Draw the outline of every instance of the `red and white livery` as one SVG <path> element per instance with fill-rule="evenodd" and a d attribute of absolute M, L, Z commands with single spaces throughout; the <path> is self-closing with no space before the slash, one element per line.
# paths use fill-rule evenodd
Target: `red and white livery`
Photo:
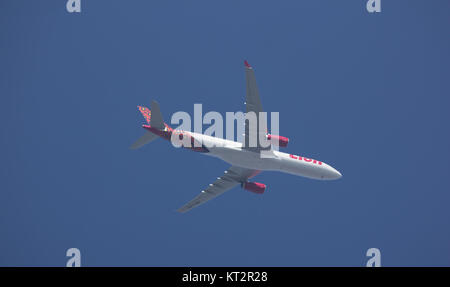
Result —
<path fill-rule="evenodd" d="M 331 166 L 321 161 L 302 156 L 285 153 L 270 148 L 252 147 L 247 147 L 245 143 L 238 142 L 187 131 L 174 130 L 164 122 L 157 102 L 153 101 L 151 105 L 151 110 L 145 107 L 137 107 L 148 123 L 142 126 L 148 131 L 130 147 L 136 149 L 160 137 L 169 141 L 174 133 L 181 138 L 188 137 L 192 145 L 188 148 L 220 159 L 230 164 L 230 168 L 203 190 L 193 199 L 179 209 L 178 212 L 186 212 L 214 198 L 232 188 L 239 185 L 244 189 L 257 194 L 263 194 L 266 190 L 266 185 L 261 183 L 248 181 L 262 171 L 277 171 L 319 180 L 332 180 L 342 178 L 341 173 Z M 246 82 L 247 86 L 246 103 L 246 112 L 253 112 L 257 115 L 263 111 L 257 87 L 253 68 L 245 61 Z M 270 140 L 271 145 L 275 145 L 279 147 L 284 147 L 288 145 L 289 139 L 278 135 L 267 134 L 266 139 Z M 249 134 L 258 131 L 250 131 L 247 127 L 244 137 L 248 138 Z M 200 141 L 202 145 L 194 145 L 195 141 Z"/>

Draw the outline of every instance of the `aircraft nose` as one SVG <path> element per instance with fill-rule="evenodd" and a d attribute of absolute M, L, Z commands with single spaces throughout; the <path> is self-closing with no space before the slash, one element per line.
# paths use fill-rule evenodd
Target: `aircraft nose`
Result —
<path fill-rule="evenodd" d="M 327 174 L 325 178 L 323 179 L 334 180 L 338 179 L 342 177 L 342 175 L 339 171 L 334 168 L 330 166 L 328 166 Z"/>
<path fill-rule="evenodd" d="M 337 170 L 333 168 L 332 167 L 332 172 L 331 179 L 338 179 L 342 177 L 342 174 Z"/>

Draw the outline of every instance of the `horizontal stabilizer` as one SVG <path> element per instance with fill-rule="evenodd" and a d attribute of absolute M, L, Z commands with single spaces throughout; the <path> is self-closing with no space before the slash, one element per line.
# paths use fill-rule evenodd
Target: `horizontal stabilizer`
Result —
<path fill-rule="evenodd" d="M 146 133 L 130 146 L 130 149 L 137 149 L 151 142 L 157 138 L 159 137 L 155 134 L 150 132 L 146 132 Z"/>

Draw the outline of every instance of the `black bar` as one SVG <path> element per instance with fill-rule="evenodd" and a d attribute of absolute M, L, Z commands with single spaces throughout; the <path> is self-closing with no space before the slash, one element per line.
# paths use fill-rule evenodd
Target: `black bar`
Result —
<path fill-rule="evenodd" d="M 54 275 L 63 275 L 67 277 L 81 279 L 88 277 L 93 277 L 102 281 L 118 282 L 119 280 L 143 282 L 147 284 L 141 286 L 231 286 L 296 286 L 303 285 L 309 282 L 319 283 L 328 282 L 354 282 L 363 284 L 367 281 L 359 281 L 362 276 L 371 282 L 386 283 L 386 278 L 395 278 L 402 281 L 421 279 L 444 279 L 448 278 L 450 269 L 445 267 L 430 267 L 426 268 L 418 267 L 407 268 L 387 267 L 374 268 L 362 267 L 328 267 L 324 268 L 312 267 L 79 267 L 75 268 L 53 267 L 5 267 L 0 269 L 0 273 L 4 279 L 7 274 L 15 278 L 26 277 L 30 278 L 37 277 L 50 278 Z M 162 285 L 153 285 L 157 283 Z"/>

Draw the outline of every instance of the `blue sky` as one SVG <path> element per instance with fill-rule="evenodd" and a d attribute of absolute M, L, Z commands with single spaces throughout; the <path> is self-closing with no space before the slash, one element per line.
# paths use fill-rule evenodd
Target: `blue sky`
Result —
<path fill-rule="evenodd" d="M 449 193 L 450 136 L 448 130 L 450 81 L 449 1 L 382 1 L 382 14 L 366 13 L 365 1 L 234 1 L 226 0 L 154 1 L 82 0 L 82 14 L 68 14 L 65 9 L 65 1 L 41 1 L 7 0 L 0 3 L 0 159 L 0 266 L 65 266 L 65 251 L 72 247 L 80 248 L 83 266 L 364 266 L 366 249 L 373 247 L 380 248 L 383 266 L 450 266 Z M 254 179 L 269 185 L 268 191 L 262 197 L 237 188 L 184 215 L 174 211 L 193 197 L 229 167 L 225 162 L 196 153 L 173 148 L 169 143 L 159 140 L 137 151 L 128 150 L 128 146 L 142 134 L 143 119 L 135 107 L 157 99 L 167 122 L 175 111 L 193 112 L 193 103 L 203 103 L 203 111 L 243 111 L 245 94 L 244 58 L 254 66 L 263 105 L 266 111 L 280 111 L 280 132 L 291 139 L 287 152 L 320 159 L 336 167 L 344 176 L 339 181 L 321 182 L 279 173 L 263 173 Z"/>

